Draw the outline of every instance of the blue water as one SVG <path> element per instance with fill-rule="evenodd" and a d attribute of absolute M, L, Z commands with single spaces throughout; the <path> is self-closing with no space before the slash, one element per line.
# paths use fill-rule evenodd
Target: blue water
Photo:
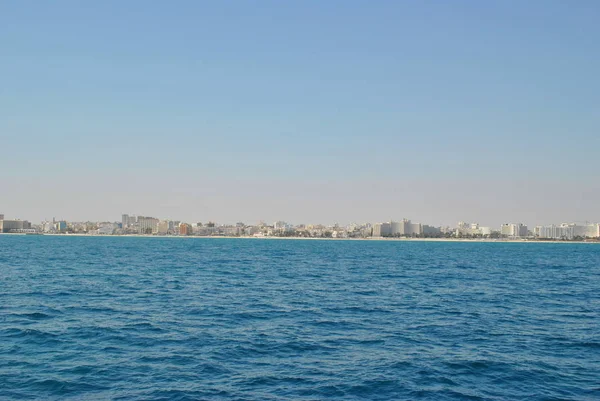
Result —
<path fill-rule="evenodd" d="M 536 244 L 220 239 L 0 236 L 0 399 L 145 400 L 308 400 L 331 399 L 364 400 L 517 400 L 600 400 L 600 244 Z"/>

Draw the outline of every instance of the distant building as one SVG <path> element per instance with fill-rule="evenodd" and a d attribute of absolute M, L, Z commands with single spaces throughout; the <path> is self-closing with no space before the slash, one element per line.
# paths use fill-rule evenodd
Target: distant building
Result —
<path fill-rule="evenodd" d="M 388 223 L 382 223 L 381 234 L 383 236 L 388 236 L 392 234 L 391 227 L 391 223 L 387 222 Z"/>
<path fill-rule="evenodd" d="M 50 221 L 43 221 L 41 224 L 41 228 L 43 232 L 48 233 L 55 231 L 55 224 Z"/>
<path fill-rule="evenodd" d="M 400 221 L 392 221 L 384 223 L 374 223 L 372 230 L 372 236 L 375 237 L 398 236 L 404 236 L 419 235 L 423 234 L 423 226 L 419 223 L 412 223 L 410 220 L 404 219 Z"/>
<path fill-rule="evenodd" d="M 180 223 L 179 226 L 179 235 L 185 236 L 192 235 L 192 227 L 190 224 L 184 223 Z"/>
<path fill-rule="evenodd" d="M 381 237 L 381 228 L 382 224 L 380 223 L 377 223 L 373 224 L 371 236 L 374 237 Z"/>
<path fill-rule="evenodd" d="M 538 226 L 535 230 L 536 234 L 539 238 L 558 239 L 565 239 L 569 240 L 574 238 L 574 231 L 572 226 L 565 224 L 558 226 L 554 225 L 546 226 Z"/>
<path fill-rule="evenodd" d="M 63 233 L 67 231 L 68 226 L 66 221 L 62 220 L 63 221 L 56 221 L 55 224 L 55 231 Z"/>
<path fill-rule="evenodd" d="M 573 233 L 575 237 L 591 238 L 595 238 L 600 237 L 600 231 L 599 233 L 600 225 L 598 224 L 587 224 L 583 225 L 571 224 L 569 225 L 573 227 Z"/>
<path fill-rule="evenodd" d="M 472 234 L 472 224 L 467 223 L 462 221 L 459 221 L 457 225 L 455 232 L 455 235 L 458 236 L 464 235 L 468 235 Z"/>
<path fill-rule="evenodd" d="M 391 223 L 377 223 L 373 225 L 373 229 L 372 236 L 375 237 L 382 237 L 391 235 Z"/>
<path fill-rule="evenodd" d="M 117 229 L 117 224 L 113 223 L 100 223 L 97 230 L 97 233 L 101 235 L 110 235 L 114 233 L 115 229 Z"/>
<path fill-rule="evenodd" d="M 138 228 L 140 234 L 150 234 L 155 232 L 156 225 L 158 224 L 159 220 L 155 218 L 151 217 L 138 216 L 137 220 Z"/>
<path fill-rule="evenodd" d="M 500 234 L 504 236 L 511 237 L 526 237 L 528 234 L 528 230 L 527 226 L 520 223 L 509 223 L 507 224 L 502 224 L 501 227 Z"/>
<path fill-rule="evenodd" d="M 389 224 L 390 224 L 390 234 L 394 236 L 397 235 L 404 235 L 405 231 L 405 226 L 404 222 L 391 221 Z"/>
<path fill-rule="evenodd" d="M 479 229 L 480 234 L 483 236 L 489 236 L 492 234 L 492 230 L 491 227 L 484 226 L 480 226 Z"/>
<path fill-rule="evenodd" d="M 409 220 L 410 227 L 410 231 L 409 235 L 420 235 L 423 233 L 422 226 L 420 223 L 410 223 L 410 221 Z"/>
<path fill-rule="evenodd" d="M 169 233 L 169 228 L 170 222 L 166 220 L 161 220 L 163 221 L 160 221 L 156 224 L 155 233 L 161 235 L 165 235 Z"/>
<path fill-rule="evenodd" d="M 536 237 L 540 238 L 572 240 L 576 237 L 589 238 L 596 238 L 600 237 L 600 224 L 591 224 L 579 225 L 572 223 L 564 223 L 560 225 L 538 226 L 533 230 Z"/>
<path fill-rule="evenodd" d="M 457 225 L 456 229 L 454 231 L 454 236 L 478 236 L 482 235 L 481 228 L 478 223 L 471 223 L 460 221 Z"/>
<path fill-rule="evenodd" d="M 283 221 L 278 221 L 273 224 L 273 228 L 276 230 L 285 230 L 289 228 L 289 224 Z"/>
<path fill-rule="evenodd" d="M 136 222 L 136 216 L 125 214 L 123 214 L 122 217 L 121 223 L 123 228 L 129 228 L 135 226 Z"/>
<path fill-rule="evenodd" d="M 436 235 L 441 234 L 441 230 L 439 227 L 435 227 L 427 225 L 422 225 L 422 233 L 425 235 Z"/>
<path fill-rule="evenodd" d="M 25 230 L 30 230 L 32 225 L 28 221 L 20 220 L 5 220 L 4 218 L 0 220 L 0 232 L 5 233 L 15 232 L 19 232 Z"/>
<path fill-rule="evenodd" d="M 243 233 L 243 228 L 235 226 L 226 226 L 221 228 L 221 231 L 223 235 L 230 236 L 239 236 Z"/>

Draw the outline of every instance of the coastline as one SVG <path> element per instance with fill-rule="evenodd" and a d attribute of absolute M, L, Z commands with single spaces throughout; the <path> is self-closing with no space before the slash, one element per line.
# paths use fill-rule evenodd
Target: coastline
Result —
<path fill-rule="evenodd" d="M 105 235 L 74 233 L 73 234 L 43 233 L 30 234 L 22 233 L 0 233 L 0 235 L 15 236 L 37 236 L 68 237 L 110 238 L 167 238 L 190 239 L 239 239 L 262 240 L 307 240 L 330 241 L 375 241 L 398 242 L 445 242 L 468 243 L 536 243 L 559 244 L 600 244 L 600 241 L 561 241 L 526 239 L 493 239 L 485 238 L 477 239 L 455 238 L 391 238 L 379 237 L 357 238 L 335 238 L 313 237 L 288 237 L 266 236 L 262 237 L 246 236 L 190 236 L 168 235 L 127 234 L 119 235 Z"/>

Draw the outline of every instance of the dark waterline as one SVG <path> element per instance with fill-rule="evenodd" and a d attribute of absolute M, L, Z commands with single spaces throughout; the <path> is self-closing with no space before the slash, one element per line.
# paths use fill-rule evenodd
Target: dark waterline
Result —
<path fill-rule="evenodd" d="M 101 238 L 22 236 L 0 236 L 0 399 L 71 399 L 172 400 L 220 399 L 259 400 L 299 399 L 448 400 L 474 399 L 600 400 L 600 246 L 551 244 L 354 241 L 328 241 L 205 239 L 185 241 L 174 238 Z"/>

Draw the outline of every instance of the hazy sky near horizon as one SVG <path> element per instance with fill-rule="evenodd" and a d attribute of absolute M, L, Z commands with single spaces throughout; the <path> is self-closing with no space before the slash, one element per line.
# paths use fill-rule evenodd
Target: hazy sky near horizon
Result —
<path fill-rule="evenodd" d="M 0 2 L 0 182 L 0 214 L 35 221 L 54 217 L 72 220 L 120 220 L 121 212 L 190 221 L 247 222 L 283 220 L 295 223 L 373 221 L 406 218 L 429 224 L 454 224 L 461 219 L 487 225 L 521 221 L 531 225 L 600 219 L 598 165 L 600 151 L 600 1 L 339 1 L 116 1 L 87 2 L 58 0 L 53 2 Z"/>

